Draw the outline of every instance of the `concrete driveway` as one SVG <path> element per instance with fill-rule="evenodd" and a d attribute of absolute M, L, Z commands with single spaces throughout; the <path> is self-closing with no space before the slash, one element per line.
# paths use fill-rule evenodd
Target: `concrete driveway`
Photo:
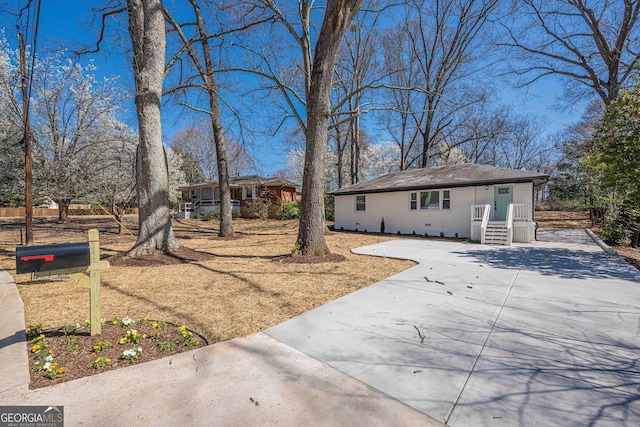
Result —
<path fill-rule="evenodd" d="M 356 249 L 356 253 L 416 260 L 419 264 L 415 267 L 267 330 L 270 336 L 363 382 L 434 418 L 453 426 L 576 425 L 640 425 L 640 272 L 616 256 L 609 255 L 582 230 L 539 230 L 538 243 L 508 247 L 494 247 L 446 242 L 415 240 L 399 240 Z"/>

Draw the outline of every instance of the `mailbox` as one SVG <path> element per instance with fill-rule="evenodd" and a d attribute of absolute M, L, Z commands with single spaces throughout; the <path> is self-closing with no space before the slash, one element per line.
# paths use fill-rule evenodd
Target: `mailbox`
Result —
<path fill-rule="evenodd" d="M 76 267 L 90 266 L 90 246 L 88 242 L 82 242 L 80 243 L 68 243 L 33 246 L 20 246 L 16 247 L 16 272 L 19 274 L 64 269 Z"/>

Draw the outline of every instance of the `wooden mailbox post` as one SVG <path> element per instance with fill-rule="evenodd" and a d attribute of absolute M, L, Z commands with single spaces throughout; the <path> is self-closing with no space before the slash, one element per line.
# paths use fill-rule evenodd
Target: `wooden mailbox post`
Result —
<path fill-rule="evenodd" d="M 35 278 L 56 275 L 67 275 L 90 289 L 90 332 L 92 336 L 101 334 L 101 304 L 100 287 L 101 271 L 109 268 L 109 261 L 100 261 L 99 236 L 98 230 L 92 229 L 88 231 L 89 258 L 87 262 L 83 257 L 86 253 L 86 245 L 83 253 L 82 247 L 78 250 L 74 247 L 75 253 L 67 257 L 70 261 L 66 262 L 65 255 L 74 244 L 67 244 L 21 247 L 16 248 L 17 273 L 33 272 Z M 69 266 L 64 264 L 74 265 Z"/>

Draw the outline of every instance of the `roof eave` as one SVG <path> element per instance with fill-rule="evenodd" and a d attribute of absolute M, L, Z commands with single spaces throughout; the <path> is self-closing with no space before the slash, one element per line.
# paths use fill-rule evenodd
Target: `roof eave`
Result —
<path fill-rule="evenodd" d="M 406 191 L 417 190 L 430 190 L 444 188 L 448 188 L 471 187 L 487 185 L 517 183 L 532 182 L 536 186 L 545 184 L 548 181 L 549 175 L 542 175 L 538 177 L 530 177 L 503 179 L 486 180 L 461 183 L 449 183 L 438 185 L 414 185 L 402 186 L 379 189 L 367 189 L 361 190 L 357 189 L 351 190 L 347 188 L 336 190 L 329 193 L 335 196 L 361 194 L 382 193 Z"/>

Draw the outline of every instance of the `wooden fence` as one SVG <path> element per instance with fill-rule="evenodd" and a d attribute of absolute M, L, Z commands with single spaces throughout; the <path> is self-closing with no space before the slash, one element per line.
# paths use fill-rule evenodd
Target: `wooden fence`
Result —
<path fill-rule="evenodd" d="M 0 218 L 24 217 L 26 215 L 25 208 L 0 208 Z M 102 209 L 69 209 L 69 216 L 92 215 L 107 215 Z M 59 209 L 34 208 L 33 213 L 34 217 L 58 217 L 59 213 Z M 127 209 L 125 214 L 137 214 L 139 209 L 135 208 L 133 209 Z"/>
<path fill-rule="evenodd" d="M 26 215 L 25 208 L 0 208 L 0 217 L 4 218 L 15 217 L 23 217 Z M 53 216 L 57 217 L 59 212 L 58 209 L 34 208 L 33 213 L 34 217 L 44 217 Z"/>

